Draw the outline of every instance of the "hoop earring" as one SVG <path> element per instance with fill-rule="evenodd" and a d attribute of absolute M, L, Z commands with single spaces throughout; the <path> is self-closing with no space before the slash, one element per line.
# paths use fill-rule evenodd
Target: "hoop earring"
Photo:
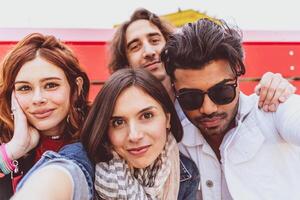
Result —
<path fill-rule="evenodd" d="M 68 114 L 66 120 L 67 124 L 71 125 L 70 122 L 70 114 Z"/>

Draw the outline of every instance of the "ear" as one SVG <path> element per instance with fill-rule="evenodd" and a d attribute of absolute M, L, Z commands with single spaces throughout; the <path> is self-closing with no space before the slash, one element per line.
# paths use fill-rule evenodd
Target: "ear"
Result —
<path fill-rule="evenodd" d="M 77 77 L 76 80 L 77 89 L 78 97 L 81 93 L 83 88 L 83 78 L 81 77 Z"/>
<path fill-rule="evenodd" d="M 169 131 L 171 128 L 171 114 L 170 113 L 166 113 L 166 127 Z"/>

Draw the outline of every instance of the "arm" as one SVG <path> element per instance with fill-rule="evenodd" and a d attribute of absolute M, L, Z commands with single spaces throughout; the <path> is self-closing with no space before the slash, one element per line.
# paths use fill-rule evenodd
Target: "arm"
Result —
<path fill-rule="evenodd" d="M 49 165 L 49 166 L 43 168 L 43 169 L 39 170 L 31 176 L 21 189 L 14 195 L 13 200 L 24 199 L 40 200 L 38 199 L 50 200 L 54 199 L 61 200 L 67 200 L 72 199 L 73 189 L 73 181 L 70 174 L 65 170 L 60 169 L 60 168 Z"/>
<path fill-rule="evenodd" d="M 300 146 L 300 96 L 298 95 L 293 95 L 283 104 L 279 106 L 277 111 L 273 114 L 276 128 L 283 139 L 287 142 L 295 145 Z"/>
<path fill-rule="evenodd" d="M 275 74 L 271 72 L 266 72 L 262 77 L 260 83 L 256 86 L 255 91 L 258 96 L 259 94 L 259 107 L 263 109 L 264 111 L 269 112 L 273 112 L 277 110 L 279 104 L 285 102 L 287 98 L 288 99 L 291 94 L 295 93 L 296 89 L 292 84 L 288 82 L 288 80 L 283 78 L 281 74 L 277 73 Z"/>

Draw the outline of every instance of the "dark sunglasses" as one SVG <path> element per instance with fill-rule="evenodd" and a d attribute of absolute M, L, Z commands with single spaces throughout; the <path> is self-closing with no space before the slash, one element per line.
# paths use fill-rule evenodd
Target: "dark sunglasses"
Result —
<path fill-rule="evenodd" d="M 177 92 L 176 93 L 176 97 L 178 100 L 181 106 L 184 110 L 194 110 L 201 107 L 203 104 L 205 96 L 206 93 L 212 101 L 216 104 L 219 105 L 223 105 L 231 103 L 235 98 L 236 96 L 237 79 L 227 79 L 213 86 L 207 90 L 207 92 L 197 89 L 182 89 Z M 226 82 L 235 80 L 235 82 L 231 84 L 226 84 Z"/>

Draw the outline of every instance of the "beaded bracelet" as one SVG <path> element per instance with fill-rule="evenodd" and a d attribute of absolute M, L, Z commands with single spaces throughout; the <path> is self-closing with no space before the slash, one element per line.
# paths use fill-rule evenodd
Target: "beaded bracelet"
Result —
<path fill-rule="evenodd" d="M 17 173 L 18 171 L 18 164 L 17 160 L 12 160 L 7 156 L 6 147 L 5 149 L 5 144 L 2 144 L 0 147 L 0 168 L 3 173 L 4 174 L 6 175 L 12 173 Z"/>

